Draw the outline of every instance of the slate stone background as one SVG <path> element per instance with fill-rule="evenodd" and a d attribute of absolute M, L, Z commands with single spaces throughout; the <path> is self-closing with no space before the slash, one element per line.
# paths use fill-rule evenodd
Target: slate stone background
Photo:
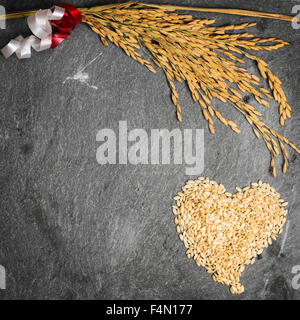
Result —
<path fill-rule="evenodd" d="M 257 140 L 244 119 L 228 105 L 216 101 L 216 106 L 240 125 L 242 132 L 238 135 L 216 122 L 216 135 L 210 135 L 197 105 L 193 103 L 185 85 L 178 85 L 183 113 L 183 123 L 177 123 L 166 80 L 162 72 L 152 74 L 111 44 L 107 49 L 100 43 L 98 36 L 82 23 L 63 44 L 56 49 L 33 54 L 32 59 L 19 61 L 15 56 L 7 60 L 0 57 L 1 96 L 0 129 L 0 264 L 7 269 L 7 290 L 0 290 L 0 299 L 300 299 L 300 293 L 292 288 L 292 267 L 300 264 L 300 245 L 299 156 L 291 151 L 288 173 L 275 179 L 269 172 L 269 155 L 262 142 Z M 261 255 L 254 265 L 248 266 L 241 278 L 246 290 L 241 296 L 232 296 L 226 286 L 213 282 L 209 274 L 186 257 L 184 245 L 178 239 L 171 210 L 172 198 L 189 177 L 185 175 L 185 165 L 99 165 L 96 160 L 96 133 L 103 128 L 117 129 L 119 120 L 127 120 L 129 129 L 138 128 L 149 130 L 153 128 L 205 128 L 205 169 L 203 174 L 222 183 L 232 192 L 235 186 L 244 186 L 259 179 L 269 182 L 289 201 L 288 223 L 279 239 Z M 300 97 L 300 30 L 293 30 L 290 23 L 226 15 L 198 13 L 197 17 L 215 17 L 217 25 L 255 21 L 258 25 L 251 30 L 260 37 L 274 36 L 288 41 L 292 44 L 278 51 L 257 54 L 270 63 L 270 67 L 281 79 L 289 101 L 293 108 L 293 117 L 283 130 L 278 124 L 277 107 L 274 103 L 268 111 L 259 107 L 250 95 L 249 101 L 263 112 L 268 122 L 299 146 Z M 289 14 L 298 1 L 253 1 L 219 0 L 193 1 L 175 0 L 174 4 L 215 7 L 241 8 Z M 24 20 L 8 21 L 6 30 L 0 30 L 0 47 L 4 46 L 10 39 L 20 34 L 27 35 L 29 31 Z M 8 11 L 50 7 L 55 1 L 1 1 Z M 79 7 L 107 3 L 111 1 L 74 1 L 66 1 Z M 172 1 L 150 1 L 167 3 Z"/>

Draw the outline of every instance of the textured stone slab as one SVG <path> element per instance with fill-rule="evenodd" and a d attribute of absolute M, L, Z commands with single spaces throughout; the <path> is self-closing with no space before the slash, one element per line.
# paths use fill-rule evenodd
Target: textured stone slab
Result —
<path fill-rule="evenodd" d="M 183 122 L 179 124 L 176 119 L 167 84 L 161 71 L 154 75 L 128 57 L 119 49 L 111 45 L 106 49 L 95 34 L 82 24 L 73 32 L 71 37 L 55 50 L 33 54 L 33 59 L 20 61 L 13 57 L 7 60 L 0 58 L 1 95 L 0 130 L 0 209 L 0 264 L 6 268 L 6 290 L 0 290 L 0 299 L 39 299 L 43 298 L 68 299 L 143 299 L 147 298 L 182 299 L 300 299 L 300 294 L 291 287 L 292 267 L 300 264 L 300 247 L 299 156 L 292 152 L 288 173 L 275 179 L 268 173 L 269 155 L 262 142 L 257 140 L 243 118 L 229 107 L 217 102 L 217 106 L 241 125 L 242 133 L 237 135 L 221 125 L 216 123 L 216 135 L 210 135 L 197 105 L 193 103 L 186 86 L 178 86 L 183 112 Z M 184 248 L 176 232 L 171 209 L 172 197 L 189 177 L 185 175 L 185 165 L 99 165 L 96 160 L 96 132 L 104 127 L 116 129 L 120 120 L 127 120 L 129 129 L 142 128 L 149 130 L 155 128 L 205 128 L 205 169 L 203 174 L 224 184 L 231 190 L 237 185 L 243 186 L 259 179 L 266 181 L 275 187 L 290 204 L 288 219 L 285 231 L 254 265 L 247 267 L 242 277 L 246 290 L 244 294 L 233 297 L 225 286 L 214 283 L 208 273 L 186 257 Z M 290 23 L 241 17 L 197 13 L 198 17 L 215 17 L 218 25 L 258 20 L 258 25 L 251 30 L 259 36 L 275 36 L 291 42 L 290 46 L 275 52 L 258 54 L 270 62 L 270 67 L 281 79 L 289 101 L 293 108 L 293 117 L 284 130 L 279 129 L 277 107 L 273 105 L 264 112 L 268 122 L 277 128 L 298 145 L 300 140 L 299 73 L 300 46 L 299 41 L 300 31 L 292 29 Z M 290 14 L 297 1 L 217 1 L 201 1 L 202 6 L 242 8 Z M 4 46 L 12 37 L 28 32 L 24 20 L 8 22 L 6 30 L 0 30 L 0 47 Z M 53 1 L 7 1 L 0 2 L 10 11 L 40 7 L 46 8 L 52 5 Z M 72 1 L 77 6 L 97 5 L 99 1 Z M 176 0 L 171 3 L 190 5 L 200 5 L 198 1 Z"/>

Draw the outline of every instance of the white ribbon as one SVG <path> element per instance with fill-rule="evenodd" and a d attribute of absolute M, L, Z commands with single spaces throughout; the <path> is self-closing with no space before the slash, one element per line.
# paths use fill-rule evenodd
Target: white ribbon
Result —
<path fill-rule="evenodd" d="M 59 20 L 63 18 L 65 11 L 63 7 L 54 6 L 53 11 L 50 9 L 37 11 L 34 15 L 29 16 L 27 19 L 27 23 L 30 29 L 34 35 L 24 38 L 21 35 L 10 41 L 1 51 L 1 52 L 6 59 L 15 53 L 19 59 L 31 58 L 31 48 L 38 52 L 45 50 L 50 48 L 52 43 L 52 27 L 49 20 Z"/>

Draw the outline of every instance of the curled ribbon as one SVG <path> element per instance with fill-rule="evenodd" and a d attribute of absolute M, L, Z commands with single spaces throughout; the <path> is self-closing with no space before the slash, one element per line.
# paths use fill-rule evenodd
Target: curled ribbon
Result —
<path fill-rule="evenodd" d="M 61 20 L 57 21 L 51 21 L 51 25 L 56 31 L 53 35 L 51 48 L 56 48 L 62 41 L 70 36 L 70 31 L 72 31 L 82 20 L 81 12 L 75 7 L 71 5 L 67 4 L 58 5 L 66 10 L 65 11 L 64 15 Z"/>
<path fill-rule="evenodd" d="M 38 52 L 51 48 L 56 48 L 62 41 L 70 36 L 70 31 L 74 29 L 81 21 L 81 12 L 76 8 L 67 4 L 62 4 L 58 6 L 55 6 L 51 9 L 37 11 L 35 14 L 27 18 L 27 23 L 33 34 L 25 39 L 21 35 L 9 42 L 1 51 L 4 57 L 8 58 L 15 53 L 19 59 L 31 58 L 31 48 Z M 53 35 L 53 29 L 55 30 Z"/>

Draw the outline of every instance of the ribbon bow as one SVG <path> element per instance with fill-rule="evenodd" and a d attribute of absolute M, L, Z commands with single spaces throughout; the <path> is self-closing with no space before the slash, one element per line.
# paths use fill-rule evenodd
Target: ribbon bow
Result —
<path fill-rule="evenodd" d="M 31 58 L 31 48 L 38 52 L 51 48 L 56 48 L 62 41 L 70 36 L 70 31 L 74 29 L 81 21 L 81 14 L 79 10 L 73 6 L 68 4 L 61 4 L 50 9 L 37 11 L 34 15 L 29 16 L 27 19 L 27 23 L 33 34 L 25 39 L 21 35 L 10 41 L 1 51 L 4 57 L 8 58 L 15 53 L 19 59 Z M 53 35 L 53 30 L 55 31 Z"/>
<path fill-rule="evenodd" d="M 61 4 L 60 7 L 65 9 L 65 11 L 64 15 L 62 19 L 58 21 L 52 21 L 55 19 L 52 19 L 51 24 L 54 29 L 56 29 L 56 31 L 53 35 L 51 48 L 56 48 L 63 40 L 67 38 L 71 35 L 70 32 L 71 31 L 82 21 L 82 17 L 80 11 L 75 7 L 71 5 L 67 4 Z"/>

